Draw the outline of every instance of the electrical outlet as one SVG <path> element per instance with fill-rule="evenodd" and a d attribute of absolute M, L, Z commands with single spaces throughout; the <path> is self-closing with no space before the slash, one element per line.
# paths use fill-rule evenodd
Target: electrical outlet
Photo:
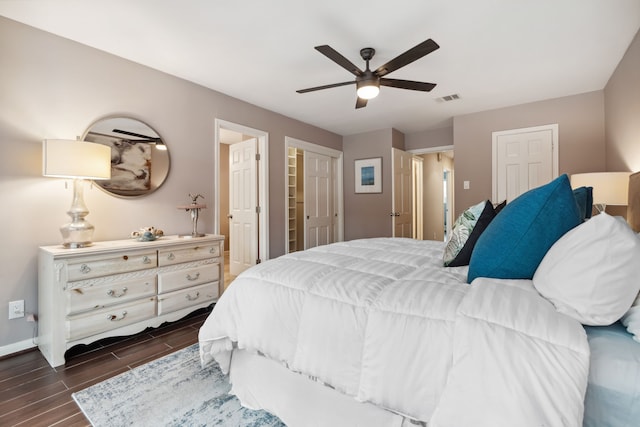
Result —
<path fill-rule="evenodd" d="M 9 302 L 9 309 L 8 318 L 11 319 L 21 318 L 25 316 L 24 307 L 24 300 L 17 300 L 19 301 L 15 301 Z"/>

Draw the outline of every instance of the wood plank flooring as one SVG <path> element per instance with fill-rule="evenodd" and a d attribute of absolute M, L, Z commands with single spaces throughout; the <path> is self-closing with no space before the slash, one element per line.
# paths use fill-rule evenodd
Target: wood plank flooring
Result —
<path fill-rule="evenodd" d="M 0 426 L 25 426 L 34 427 L 45 426 L 70 427 L 91 426 L 73 400 L 71 394 L 116 375 L 196 343 L 198 331 L 211 309 L 201 309 L 184 319 L 128 337 L 116 339 L 107 339 L 80 349 L 73 348 L 67 356 L 67 364 L 53 369 L 37 349 L 0 359 Z"/>

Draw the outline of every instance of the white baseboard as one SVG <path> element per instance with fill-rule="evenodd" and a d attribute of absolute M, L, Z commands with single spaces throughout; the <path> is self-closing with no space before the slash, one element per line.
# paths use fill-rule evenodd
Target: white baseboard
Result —
<path fill-rule="evenodd" d="M 15 353 L 25 350 L 37 347 L 37 345 L 32 338 L 26 340 L 14 343 L 4 346 L 0 347 L 0 357 L 1 357 Z"/>

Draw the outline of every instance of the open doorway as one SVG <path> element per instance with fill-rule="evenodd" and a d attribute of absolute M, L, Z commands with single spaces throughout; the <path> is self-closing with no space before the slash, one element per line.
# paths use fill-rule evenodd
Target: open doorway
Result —
<path fill-rule="evenodd" d="M 423 239 L 445 241 L 450 234 L 453 221 L 454 203 L 454 157 L 453 146 L 445 146 L 411 151 L 422 159 L 423 181 L 422 233 Z"/>
<path fill-rule="evenodd" d="M 225 235 L 225 260 L 229 260 L 225 281 L 225 287 L 242 270 L 269 258 L 268 247 L 268 214 L 269 210 L 267 193 L 268 183 L 268 136 L 266 132 L 222 120 L 215 119 L 215 132 L 214 163 L 216 168 L 214 188 L 216 196 L 214 211 L 214 232 Z M 233 178 L 234 172 L 238 167 L 243 168 L 236 176 L 250 175 L 251 178 L 238 181 Z M 234 209 L 234 200 L 243 202 L 245 208 L 242 212 Z M 238 166 L 238 162 L 233 161 L 244 158 L 244 165 Z"/>

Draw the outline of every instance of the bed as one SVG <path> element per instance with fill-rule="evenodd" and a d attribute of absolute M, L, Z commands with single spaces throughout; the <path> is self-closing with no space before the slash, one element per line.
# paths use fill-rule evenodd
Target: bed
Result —
<path fill-rule="evenodd" d="M 617 374 L 622 381 L 606 382 L 617 367 L 638 374 L 640 362 L 631 355 L 625 368 L 609 360 L 622 354 L 611 343 L 640 354 L 640 346 L 619 322 L 607 327 L 584 327 L 583 323 L 606 322 L 627 312 L 640 288 L 640 283 L 627 285 L 618 292 L 625 300 L 606 301 L 605 308 L 585 308 L 584 300 L 575 304 L 574 287 L 558 292 L 547 283 L 572 282 L 567 273 L 589 282 L 567 266 L 579 265 L 580 256 L 564 248 L 589 234 L 612 235 L 611 230 L 599 224 L 623 227 L 605 215 L 551 234 L 549 224 L 566 221 L 567 211 L 576 201 L 568 202 L 566 179 L 546 191 L 553 195 L 530 197 L 522 210 L 527 216 L 522 238 L 497 241 L 501 247 L 522 245 L 505 251 L 512 254 L 496 271 L 495 260 L 504 253 L 491 248 L 492 238 L 511 226 L 509 220 L 522 203 L 514 201 L 493 217 L 471 252 L 470 266 L 444 267 L 445 243 L 393 238 L 376 238 L 337 243 L 289 254 L 252 267 L 237 277 L 220 299 L 198 334 L 202 364 L 217 362 L 230 376 L 232 391 L 246 407 L 269 410 L 289 426 L 527 426 L 631 426 L 637 415 L 628 406 L 640 408 L 640 380 Z M 615 261 L 630 264 L 628 256 L 640 256 L 640 242 L 630 229 L 633 238 Z M 550 240 L 536 249 L 527 238 L 527 232 Z M 566 207 L 548 203 L 562 192 Z M 522 258 L 537 258 L 533 274 Z M 614 423 L 607 420 L 610 409 L 621 414 Z M 640 267 L 632 267 L 628 274 L 640 277 Z M 514 264 L 524 273 L 513 277 Z M 483 250 L 492 256 L 480 258 Z"/>

